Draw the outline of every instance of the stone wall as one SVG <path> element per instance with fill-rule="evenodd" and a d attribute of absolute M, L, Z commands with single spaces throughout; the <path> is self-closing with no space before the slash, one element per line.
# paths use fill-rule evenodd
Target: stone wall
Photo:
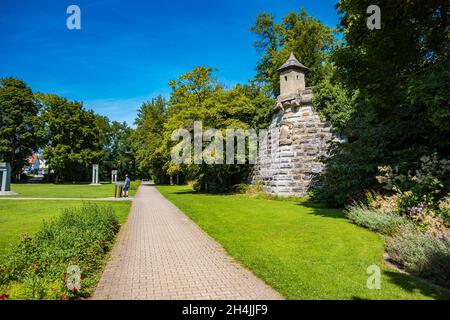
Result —
<path fill-rule="evenodd" d="M 322 120 L 312 106 L 312 88 L 307 88 L 296 95 L 277 100 L 277 107 L 279 111 L 273 118 L 266 140 L 260 146 L 260 152 L 253 170 L 250 183 L 261 181 L 266 192 L 282 196 L 303 196 L 307 193 L 313 174 L 320 172 L 324 169 L 324 165 L 319 160 L 321 156 L 326 156 L 328 144 L 335 139 L 339 140 L 338 136 L 333 133 L 330 125 Z"/>

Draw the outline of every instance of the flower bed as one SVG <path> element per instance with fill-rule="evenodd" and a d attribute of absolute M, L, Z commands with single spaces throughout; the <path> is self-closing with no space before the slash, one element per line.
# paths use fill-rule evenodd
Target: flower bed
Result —
<path fill-rule="evenodd" d="M 0 266 L 0 299 L 73 299 L 89 296 L 97 283 L 104 264 L 106 255 L 110 249 L 120 225 L 111 207 L 105 207 L 92 204 L 85 204 L 81 207 L 74 209 L 66 209 L 60 217 L 44 223 L 43 227 L 32 237 L 26 233 L 21 236 L 21 241 L 10 254 L 6 262 Z"/>

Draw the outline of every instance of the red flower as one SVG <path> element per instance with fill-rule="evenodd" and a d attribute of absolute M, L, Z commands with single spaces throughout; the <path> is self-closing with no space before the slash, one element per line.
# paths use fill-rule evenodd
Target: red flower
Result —
<path fill-rule="evenodd" d="M 8 294 L 0 294 L 0 300 L 5 300 L 10 296 Z"/>

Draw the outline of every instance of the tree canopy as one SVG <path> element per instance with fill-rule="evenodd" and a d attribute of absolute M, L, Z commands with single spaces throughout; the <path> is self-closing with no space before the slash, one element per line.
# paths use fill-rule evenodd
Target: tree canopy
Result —
<path fill-rule="evenodd" d="M 104 154 L 101 148 L 101 131 L 96 122 L 96 117 L 93 111 L 84 109 L 81 103 L 74 101 L 73 102 L 53 94 L 39 94 L 38 97 L 43 109 L 43 119 L 45 123 L 45 131 L 48 143 L 44 146 L 44 157 L 47 161 L 49 166 L 54 172 L 55 178 L 57 182 L 61 180 L 78 180 L 79 176 L 84 177 L 88 174 L 88 167 L 93 163 L 98 163 Z"/>
<path fill-rule="evenodd" d="M 172 132 L 183 127 L 193 133 L 194 121 L 202 121 L 203 132 L 210 128 L 222 130 L 225 138 L 225 128 L 238 128 L 243 129 L 250 128 L 267 127 L 271 116 L 273 101 L 261 93 L 258 89 L 248 86 L 238 85 L 230 89 L 226 89 L 219 85 L 212 68 L 201 66 L 192 70 L 169 83 L 172 89 L 168 103 L 160 97 L 142 105 L 136 122 L 137 126 L 133 143 L 139 165 L 142 170 L 150 170 L 157 181 L 168 181 L 168 176 L 178 177 L 178 181 L 194 180 L 199 190 L 213 192 L 230 190 L 233 185 L 246 180 L 250 169 L 250 165 L 213 165 L 204 163 L 200 164 L 177 164 L 172 162 L 170 151 L 173 146 L 178 143 L 171 140 Z M 203 142 L 205 146 L 210 142 Z"/>
<path fill-rule="evenodd" d="M 165 183 L 169 182 L 167 173 L 163 169 L 165 162 L 168 161 L 167 156 L 160 149 L 162 145 L 164 125 L 167 120 L 167 101 L 161 96 L 143 103 L 138 111 L 138 115 L 135 121 L 136 129 L 130 137 L 131 146 L 136 158 L 138 174 L 146 178 L 150 177 L 155 181 L 161 183 Z"/>
<path fill-rule="evenodd" d="M 292 51 L 300 62 L 310 69 L 306 78 L 307 82 L 307 86 L 314 86 L 324 77 L 325 73 L 324 64 L 328 53 L 334 42 L 334 30 L 323 24 L 317 19 L 308 15 L 303 8 L 298 13 L 293 11 L 284 16 L 281 23 L 275 23 L 275 17 L 271 14 L 266 12 L 259 14 L 250 30 L 258 37 L 254 44 L 261 56 L 260 60 L 257 63 L 255 81 L 263 85 L 272 95 L 277 96 L 279 93 L 279 75 L 277 70 L 288 58 Z"/>
<path fill-rule="evenodd" d="M 12 166 L 12 174 L 13 180 L 18 180 L 21 170 L 25 164 L 28 156 L 42 144 L 43 140 L 43 135 L 42 124 L 39 117 L 40 111 L 40 106 L 36 102 L 32 90 L 23 81 L 9 77 L 0 80 L 0 160 L 10 162 Z"/>
<path fill-rule="evenodd" d="M 334 79 L 332 85 L 342 88 L 331 94 L 331 100 L 337 101 L 345 89 L 347 97 L 355 94 L 352 104 L 351 114 L 342 129 L 349 142 L 335 147 L 332 157 L 327 160 L 327 169 L 323 176 L 327 189 L 328 199 L 341 205 L 365 189 L 376 189 L 380 187 L 375 179 L 380 165 L 390 165 L 403 172 L 416 169 L 422 156 L 436 154 L 441 158 L 449 158 L 449 92 L 446 83 L 450 83 L 448 23 L 449 15 L 449 1 L 424 1 L 418 0 L 405 2 L 387 1 L 378 1 L 382 14 L 381 29 L 369 30 L 366 25 L 366 15 L 362 14 L 372 2 L 364 0 L 349 0 L 340 2 L 337 7 L 341 15 L 340 28 L 346 40 L 331 53 L 331 60 L 334 65 Z M 320 102 L 325 105 L 330 96 Z"/>

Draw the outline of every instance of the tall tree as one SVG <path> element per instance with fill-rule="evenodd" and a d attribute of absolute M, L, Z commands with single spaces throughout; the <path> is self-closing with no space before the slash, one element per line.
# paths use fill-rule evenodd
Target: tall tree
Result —
<path fill-rule="evenodd" d="M 101 143 L 101 131 L 96 121 L 96 117 L 93 111 L 84 109 L 82 104 L 78 102 L 73 102 L 53 94 L 39 94 L 38 97 L 43 107 L 43 118 L 46 123 L 45 129 L 49 141 L 44 150 L 44 156 L 50 168 L 54 173 L 56 182 L 60 182 L 66 180 L 70 181 L 87 180 L 90 170 L 91 163 L 98 163 L 104 154 Z"/>
<path fill-rule="evenodd" d="M 0 159 L 11 163 L 13 180 L 17 180 L 24 165 L 25 165 L 27 156 L 38 149 L 43 141 L 42 127 L 39 116 L 40 107 L 36 102 L 32 90 L 22 81 L 11 77 L 9 78 L 4 78 L 0 80 Z"/>
<path fill-rule="evenodd" d="M 128 126 L 126 122 L 121 122 L 113 121 L 108 123 L 107 134 L 107 142 L 103 147 L 105 154 L 102 159 L 101 163 L 104 174 L 108 179 L 112 169 L 113 170 L 118 170 L 119 177 L 123 177 L 126 173 L 132 176 L 130 177 L 135 177 L 135 170 L 134 166 L 135 162 L 134 155 L 132 151 L 132 137 L 134 133 L 134 130 Z"/>
<path fill-rule="evenodd" d="M 213 69 L 201 66 L 183 75 L 178 79 L 171 82 L 172 90 L 169 102 L 168 117 L 165 127 L 163 147 L 159 149 L 164 154 L 168 155 L 174 143 L 170 139 L 172 132 L 177 129 L 184 128 L 193 133 L 194 121 L 202 121 L 203 131 L 212 128 L 221 130 L 222 136 L 226 138 L 225 129 L 244 129 L 266 127 L 272 111 L 273 101 L 257 89 L 247 86 L 238 85 L 228 90 L 219 85 L 213 73 Z M 250 164 L 220 165 L 208 164 L 204 162 L 200 164 L 175 164 L 168 160 L 164 167 L 167 173 L 174 175 L 180 175 L 196 182 L 196 186 L 199 190 L 211 192 L 229 191 L 235 183 L 246 182 L 251 168 Z M 204 147 L 210 143 L 204 142 Z"/>
<path fill-rule="evenodd" d="M 136 130 L 131 134 L 130 138 L 132 150 L 136 158 L 137 168 L 140 175 L 147 178 L 151 176 L 154 181 L 161 183 L 168 182 L 166 173 L 163 168 L 165 162 L 168 161 L 167 154 L 163 154 L 159 149 L 162 146 L 164 127 L 167 117 L 167 101 L 160 96 L 149 101 L 144 102 L 138 111 L 138 116 L 135 121 L 136 126 Z"/>
<path fill-rule="evenodd" d="M 375 178 L 378 165 L 390 165 L 404 172 L 416 169 L 422 156 L 437 153 L 440 158 L 448 158 L 450 149 L 450 116 L 448 83 L 450 83 L 449 38 L 449 0 L 376 1 L 381 10 L 381 29 L 368 30 L 365 11 L 372 2 L 368 0 L 347 0 L 339 2 L 337 7 L 341 15 L 340 27 L 345 37 L 343 44 L 333 52 L 332 56 L 340 83 L 347 89 L 358 93 L 354 103 L 354 110 L 348 122 L 344 132 L 350 142 L 337 147 L 327 165 L 328 170 L 324 176 L 332 199 L 340 205 L 365 188 L 378 188 Z"/>
<path fill-rule="evenodd" d="M 324 77 L 324 64 L 327 54 L 333 43 L 333 29 L 324 25 L 318 20 L 308 15 L 304 9 L 301 9 L 299 13 L 291 12 L 284 17 L 281 23 L 275 23 L 275 19 L 273 15 L 269 13 L 261 13 L 257 18 L 251 30 L 257 35 L 257 39 L 254 44 L 256 48 L 261 54 L 261 58 L 257 64 L 255 82 L 262 84 L 276 97 L 279 93 L 279 76 L 277 70 L 287 59 L 292 51 L 302 63 L 310 69 L 306 80 L 308 86 L 313 86 Z"/>

